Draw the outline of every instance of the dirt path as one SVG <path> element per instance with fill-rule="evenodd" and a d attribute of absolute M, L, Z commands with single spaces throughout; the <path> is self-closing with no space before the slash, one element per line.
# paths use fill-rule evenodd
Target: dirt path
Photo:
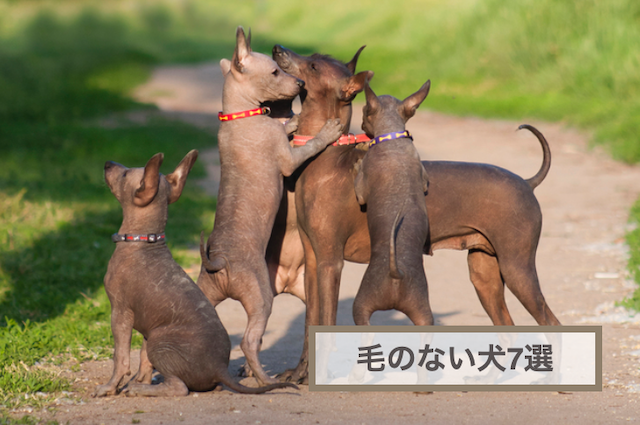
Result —
<path fill-rule="evenodd" d="M 443 392 L 427 395 L 410 393 L 311 393 L 306 386 L 298 391 L 280 391 L 260 396 L 246 396 L 229 392 L 195 393 L 183 399 L 131 399 L 120 397 L 94 400 L 87 397 L 96 383 L 108 380 L 112 362 L 85 363 L 76 375 L 78 392 L 85 404 L 60 407 L 54 418 L 62 423 L 257 423 L 386 423 L 399 420 L 408 423 L 519 423 L 524 417 L 528 423 L 605 423 L 640 422 L 640 315 L 632 317 L 612 304 L 630 293 L 634 287 L 625 273 L 626 251 L 623 241 L 629 208 L 640 193 L 640 167 L 631 167 L 613 161 L 600 151 L 587 149 L 587 135 L 553 124 L 531 121 L 549 139 L 553 157 L 551 172 L 536 192 L 543 211 L 544 221 L 537 262 L 542 288 L 548 303 L 563 324 L 602 324 L 604 344 L 603 391 L 596 393 L 481 393 Z M 408 124 L 423 159 L 451 159 L 498 164 L 526 178 L 536 173 L 542 160 L 538 142 L 526 132 L 515 132 L 519 122 L 457 118 L 421 110 Z M 216 113 L 220 110 L 221 78 L 217 63 L 186 67 L 180 66 L 158 68 L 151 81 L 137 91 L 138 98 L 158 104 L 165 115 L 216 131 Z M 438 325 L 491 325 L 468 278 L 465 252 L 438 251 L 434 257 L 425 259 L 431 303 Z M 265 337 L 261 359 L 274 374 L 295 365 L 302 345 L 304 305 L 289 294 L 277 297 Z M 241 305 L 229 299 L 217 308 L 233 342 L 231 369 L 239 367 L 244 359 L 238 346 L 246 321 Z M 338 324 L 352 324 L 351 305 L 365 266 L 348 263 L 343 274 Z M 216 194 L 217 152 L 213 149 L 201 153 L 210 175 L 202 184 L 211 194 Z M 536 324 L 509 292 L 507 302 L 517 325 Z M 396 313 L 375 313 L 374 324 L 409 324 L 403 315 Z M 361 118 L 361 107 L 356 104 L 353 130 L 357 133 Z"/>

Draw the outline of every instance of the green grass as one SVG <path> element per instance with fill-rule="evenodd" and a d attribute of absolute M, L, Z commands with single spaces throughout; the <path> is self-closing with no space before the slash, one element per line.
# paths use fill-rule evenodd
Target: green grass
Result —
<path fill-rule="evenodd" d="M 253 49 L 267 53 L 276 41 L 303 54 L 320 51 L 348 61 L 361 45 L 367 44 L 357 68 L 375 70 L 374 90 L 403 97 L 417 90 L 427 78 L 432 80 L 432 91 L 424 107 L 457 114 L 520 119 L 525 117 L 564 122 L 592 132 L 593 142 L 605 145 L 615 158 L 628 162 L 640 162 L 640 3 L 634 0 L 515 0 L 420 0 L 364 2 L 327 0 L 223 2 L 219 0 L 111 0 L 105 3 L 86 0 L 0 0 L 0 404 L 7 408 L 36 403 L 26 394 L 46 393 L 43 404 L 70 384 L 56 375 L 55 365 L 111 355 L 109 304 L 101 283 L 113 247 L 108 238 L 119 226 L 122 212 L 101 178 L 104 161 L 114 160 L 129 166 L 141 166 L 155 152 L 165 152 L 164 172 L 170 172 L 189 149 L 206 147 L 215 142 L 211 136 L 188 126 L 157 119 L 140 126 L 122 119 L 119 125 L 107 128 L 99 124 L 102 117 L 122 117 L 126 110 L 152 108 L 132 101 L 130 90 L 147 78 L 153 64 L 201 61 L 231 56 L 236 25 L 253 28 Z M 190 185 L 179 202 L 171 206 L 167 231 L 170 246 L 183 266 L 196 260 L 185 248 L 197 246 L 199 231 L 211 227 L 215 202 Z M 627 237 L 632 252 L 629 268 L 640 282 L 640 237 L 635 230 Z M 640 221 L 640 207 L 635 207 L 632 220 Z M 204 174 L 199 164 L 192 177 Z M 0 413 L 0 424 L 9 420 Z"/>

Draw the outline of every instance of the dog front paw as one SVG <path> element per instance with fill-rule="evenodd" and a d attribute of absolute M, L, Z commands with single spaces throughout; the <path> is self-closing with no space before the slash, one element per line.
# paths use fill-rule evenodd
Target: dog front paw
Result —
<path fill-rule="evenodd" d="M 342 134 L 342 126 L 339 119 L 329 119 L 325 124 L 318 134 L 318 138 L 322 140 L 326 145 L 333 143 L 339 139 Z"/>
<path fill-rule="evenodd" d="M 300 115 L 296 114 L 284 124 L 285 133 L 289 136 L 297 130 L 299 123 L 299 116 Z"/>

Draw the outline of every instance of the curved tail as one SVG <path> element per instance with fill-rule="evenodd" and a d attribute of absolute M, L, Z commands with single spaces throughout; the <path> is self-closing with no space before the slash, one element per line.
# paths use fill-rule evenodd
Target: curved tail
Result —
<path fill-rule="evenodd" d="M 239 393 L 250 394 L 260 394 L 279 388 L 293 388 L 299 390 L 298 386 L 292 383 L 277 383 L 257 388 L 247 387 L 235 381 L 229 376 L 228 376 L 221 379 L 222 383 L 229 388 Z"/>
<path fill-rule="evenodd" d="M 406 200 L 402 205 L 395 218 L 392 227 L 390 237 L 390 276 L 394 279 L 402 279 L 404 275 L 398 266 L 396 252 L 396 240 L 397 232 L 399 227 L 398 224 L 400 216 L 403 211 Z"/>
<path fill-rule="evenodd" d="M 542 147 L 543 151 L 543 161 L 541 167 L 536 175 L 526 180 L 526 182 L 531 186 L 532 190 L 536 188 L 542 182 L 546 176 L 550 168 L 551 162 L 551 154 L 550 149 L 548 143 L 543 135 L 534 127 L 527 124 L 523 124 L 519 126 L 518 130 L 525 128 L 534 134 L 538 139 Z"/>
<path fill-rule="evenodd" d="M 208 251 L 208 246 L 206 246 L 204 239 L 204 232 L 201 232 L 200 251 L 202 264 L 208 273 L 214 273 L 226 268 L 228 264 L 226 259 L 223 257 L 214 257 L 213 261 L 209 258 Z"/>

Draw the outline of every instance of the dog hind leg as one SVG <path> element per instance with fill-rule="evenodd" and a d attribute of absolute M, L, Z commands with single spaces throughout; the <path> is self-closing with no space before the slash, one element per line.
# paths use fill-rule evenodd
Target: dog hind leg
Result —
<path fill-rule="evenodd" d="M 504 295 L 504 283 L 500 274 L 500 269 L 496 257 L 479 250 L 470 250 L 467 257 L 470 277 L 481 303 L 494 325 L 515 325 L 506 306 Z"/>

